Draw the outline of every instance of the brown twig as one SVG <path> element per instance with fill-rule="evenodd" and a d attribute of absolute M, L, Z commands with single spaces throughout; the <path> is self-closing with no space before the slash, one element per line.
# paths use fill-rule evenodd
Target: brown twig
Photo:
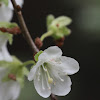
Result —
<path fill-rule="evenodd" d="M 21 11 L 21 7 L 18 5 L 17 5 L 15 0 L 11 0 L 12 3 L 16 14 L 18 18 L 21 29 L 25 38 L 32 49 L 33 52 L 36 53 L 34 52 L 39 52 L 39 51 L 32 39 L 26 25 Z"/>
<path fill-rule="evenodd" d="M 19 20 L 20 26 L 24 35 L 24 36 L 32 49 L 34 52 L 34 53 L 39 52 L 39 51 L 32 39 L 26 25 L 24 19 L 22 15 L 21 9 L 19 5 L 17 5 L 15 0 L 11 0 L 12 3 L 15 11 Z M 56 95 L 51 94 L 50 98 L 52 99 L 50 100 L 57 100 L 55 96 Z"/>
<path fill-rule="evenodd" d="M 53 94 L 50 95 L 51 100 L 57 100 L 56 96 Z"/>

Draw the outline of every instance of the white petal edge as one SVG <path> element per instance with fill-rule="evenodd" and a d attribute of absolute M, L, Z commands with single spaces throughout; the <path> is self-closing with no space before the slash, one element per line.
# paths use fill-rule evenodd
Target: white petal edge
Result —
<path fill-rule="evenodd" d="M 20 91 L 21 87 L 20 89 L 20 84 L 18 82 L 10 81 L 9 82 L 1 83 L 0 84 L 0 100 L 15 100 L 19 97 Z"/>
<path fill-rule="evenodd" d="M 62 53 L 61 49 L 59 47 L 55 46 L 52 46 L 50 47 L 45 50 L 44 51 L 41 55 L 40 53 L 39 60 L 43 60 L 50 59 L 57 58 L 61 57 Z"/>
<path fill-rule="evenodd" d="M 2 46 L 2 50 L 3 60 L 10 62 L 13 61 L 12 57 L 8 51 L 7 48 L 7 43 Z"/>
<path fill-rule="evenodd" d="M 61 58 L 62 64 L 60 66 L 66 71 L 64 72 L 68 75 L 71 75 L 77 73 L 79 70 L 79 64 L 75 59 L 68 57 L 62 56 Z"/>
<path fill-rule="evenodd" d="M 64 76 L 61 78 L 65 80 L 63 81 L 62 81 L 58 79 L 54 78 L 55 84 L 55 86 L 53 83 L 52 88 L 51 92 L 56 95 L 60 96 L 64 96 L 68 94 L 71 90 L 71 86 L 72 84 L 71 80 L 69 76 Z"/>
<path fill-rule="evenodd" d="M 33 80 L 36 74 L 37 68 L 41 66 L 39 65 L 43 65 L 42 64 L 41 60 L 39 63 L 38 61 L 34 67 L 33 65 L 33 67 L 30 71 L 28 75 L 28 80 L 31 81 Z"/>
<path fill-rule="evenodd" d="M 7 22 L 11 21 L 11 20 L 13 16 L 13 11 L 9 8 L 2 4 L 2 6 L 0 8 L 0 21 L 7 21 Z"/>

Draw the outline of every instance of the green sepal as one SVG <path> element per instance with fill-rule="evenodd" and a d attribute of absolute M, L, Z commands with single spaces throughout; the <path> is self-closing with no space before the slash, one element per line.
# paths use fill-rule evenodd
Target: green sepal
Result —
<path fill-rule="evenodd" d="M 43 53 L 42 49 L 41 51 L 40 51 L 36 54 L 34 58 L 35 58 L 35 61 L 38 61 L 38 58 L 41 53 Z"/>
<path fill-rule="evenodd" d="M 0 22 L 0 27 L 11 28 L 18 26 L 18 24 L 17 23 L 9 22 Z"/>

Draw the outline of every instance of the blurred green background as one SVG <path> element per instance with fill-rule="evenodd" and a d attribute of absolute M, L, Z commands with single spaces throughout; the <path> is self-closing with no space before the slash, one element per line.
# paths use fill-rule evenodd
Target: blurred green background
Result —
<path fill-rule="evenodd" d="M 63 52 L 63 56 L 64 55 L 75 58 L 80 64 L 80 72 L 72 76 L 71 77 L 73 83 L 72 87 L 72 91 L 68 95 L 64 97 L 60 97 L 59 100 L 98 100 L 97 96 L 99 88 L 98 88 L 100 81 L 98 78 L 99 74 L 100 58 L 100 0 L 41 0 L 43 1 L 37 0 L 25 0 L 25 3 L 23 7 L 23 13 L 25 20 L 30 32 L 33 39 L 34 39 L 38 36 L 40 37 L 45 31 L 46 33 L 46 16 L 49 14 L 53 14 L 57 17 L 63 15 L 69 16 L 73 19 L 73 23 L 68 27 L 72 30 L 72 34 L 68 37 L 67 37 L 65 41 L 65 45 L 62 48 Z M 25 61 L 33 58 L 31 50 L 26 42 L 21 35 L 14 37 L 14 41 L 13 46 L 9 46 L 9 51 L 13 54 L 20 58 L 23 61 Z M 33 82 L 28 82 L 26 78 L 25 86 L 22 90 L 21 94 L 18 100 L 45 100 L 45 99 L 39 96 L 36 92 L 33 85 Z M 44 41 L 44 45 L 42 48 L 42 50 L 52 45 L 54 45 L 54 43 L 51 39 L 53 38 L 49 38 Z M 17 23 L 17 19 L 15 15 L 12 21 L 16 21 Z"/>

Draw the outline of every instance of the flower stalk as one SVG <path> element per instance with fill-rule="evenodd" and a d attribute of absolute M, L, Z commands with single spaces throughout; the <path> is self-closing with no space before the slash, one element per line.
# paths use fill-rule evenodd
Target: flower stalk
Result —
<path fill-rule="evenodd" d="M 42 41 L 46 38 L 52 35 L 54 33 L 51 31 L 49 31 L 45 33 L 41 36 L 40 40 Z"/>
<path fill-rule="evenodd" d="M 20 6 L 16 4 L 16 1 L 15 0 L 11 0 L 12 3 L 16 14 L 18 18 L 21 29 L 24 36 L 26 40 L 32 49 L 33 52 L 36 53 L 34 52 L 39 52 L 39 51 L 32 39 L 28 30 L 25 22 L 22 14 L 21 9 L 19 9 Z"/>
<path fill-rule="evenodd" d="M 21 66 L 26 66 L 30 64 L 34 64 L 36 63 L 32 60 L 28 61 L 22 64 L 24 65 Z"/>

